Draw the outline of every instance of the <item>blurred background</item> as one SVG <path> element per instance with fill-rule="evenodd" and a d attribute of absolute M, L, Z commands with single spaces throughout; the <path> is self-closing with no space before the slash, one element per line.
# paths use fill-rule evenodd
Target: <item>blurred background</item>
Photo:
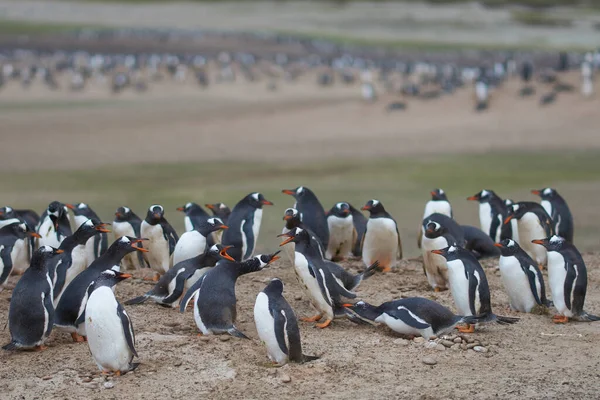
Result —
<path fill-rule="evenodd" d="M 0 203 L 17 208 L 32 208 L 41 213 L 50 201 L 87 202 L 108 223 L 117 207 L 127 205 L 142 217 L 150 204 L 164 204 L 167 218 L 182 234 L 184 216 L 175 209 L 190 201 L 201 204 L 223 202 L 231 207 L 248 192 L 259 191 L 276 206 L 265 210 L 258 251 L 273 248 L 283 225 L 282 214 L 294 201 L 280 192 L 303 184 L 317 193 L 327 210 L 337 201 L 348 201 L 358 208 L 371 198 L 379 199 L 397 220 L 407 256 L 417 256 L 416 238 L 423 210 L 432 188 L 444 188 L 460 222 L 478 225 L 478 208 L 465 198 L 485 188 L 514 200 L 536 200 L 529 190 L 552 186 L 568 201 L 575 218 L 575 242 L 583 251 L 599 248 L 600 144 L 600 102 L 594 85 L 600 65 L 600 1 L 535 0 L 429 1 L 281 1 L 106 1 L 0 0 Z"/>

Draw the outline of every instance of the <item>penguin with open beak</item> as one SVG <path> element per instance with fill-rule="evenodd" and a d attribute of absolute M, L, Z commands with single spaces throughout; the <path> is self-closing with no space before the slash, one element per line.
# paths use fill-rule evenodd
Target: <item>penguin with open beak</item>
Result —
<path fill-rule="evenodd" d="M 55 248 L 59 247 L 63 239 L 72 234 L 68 212 L 68 208 L 64 204 L 57 201 L 52 201 L 42 215 L 37 230 L 41 237 L 37 240 L 37 247 L 47 245 Z"/>
<path fill-rule="evenodd" d="M 104 232 L 101 231 L 87 240 L 86 247 L 86 251 L 89 264 L 105 252 L 108 247 L 108 231 Z M 82 224 L 91 219 L 100 221 L 100 219 L 96 213 L 85 203 L 77 203 L 75 204 L 66 204 L 67 207 L 73 212 L 75 221 L 75 229 L 78 229 Z"/>

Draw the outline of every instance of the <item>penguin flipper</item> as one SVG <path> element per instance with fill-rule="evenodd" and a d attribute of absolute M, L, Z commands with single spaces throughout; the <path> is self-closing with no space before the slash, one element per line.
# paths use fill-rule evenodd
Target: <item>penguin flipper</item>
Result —
<path fill-rule="evenodd" d="M 573 285 L 574 287 L 577 274 L 575 268 L 569 261 L 565 260 L 565 264 L 566 274 L 564 286 L 564 299 L 566 307 L 570 310 L 573 310 L 573 306 L 572 301 L 576 296 L 571 297 L 574 291 Z"/>
<path fill-rule="evenodd" d="M 315 356 L 305 355 L 303 353 L 302 358 L 302 363 L 310 362 L 316 360 L 320 359 L 320 357 L 319 356 Z"/>
<path fill-rule="evenodd" d="M 16 350 L 18 347 L 16 343 L 17 342 L 12 341 L 11 342 L 3 346 L 2 347 L 3 350 L 12 351 L 12 350 Z"/>
<path fill-rule="evenodd" d="M 172 255 L 179 238 L 175 230 L 174 229 L 165 218 L 162 218 L 160 222 L 161 227 L 162 227 L 165 240 L 169 243 L 169 254 Z"/>
<path fill-rule="evenodd" d="M 575 318 L 577 321 L 584 322 L 589 322 L 600 321 L 600 317 L 595 315 L 590 314 L 584 311 L 581 314 Z"/>
<path fill-rule="evenodd" d="M 193 273 L 188 274 L 180 273 L 176 278 L 175 282 L 175 286 L 173 292 L 163 299 L 162 303 L 170 304 L 174 302 L 182 296 L 184 289 L 185 281 L 191 277 Z"/>
<path fill-rule="evenodd" d="M 85 322 L 85 312 L 87 304 L 87 302 L 93 290 L 94 282 L 93 280 L 89 285 L 86 291 L 86 293 L 83 299 L 82 300 L 80 307 L 80 313 L 77 318 L 74 324 L 75 328 L 76 327 Z"/>
<path fill-rule="evenodd" d="M 232 336 L 244 339 L 246 339 L 250 340 L 250 338 L 240 331 L 234 326 L 233 326 L 227 330 L 228 331 L 226 332 Z"/>
<path fill-rule="evenodd" d="M 49 319 L 47 328 L 44 334 L 45 338 L 49 336 L 53 328 L 54 322 L 53 312 L 54 308 L 52 295 L 52 289 L 49 285 L 48 288 L 45 292 L 44 300 L 43 305 L 47 314 Z"/>
<path fill-rule="evenodd" d="M 205 273 L 192 287 L 191 286 L 188 290 L 184 295 L 180 302 L 180 313 L 183 313 L 192 297 L 199 291 L 206 275 Z"/>
<path fill-rule="evenodd" d="M 129 348 L 132 353 L 137 357 L 139 357 L 135 349 L 135 336 L 133 327 L 131 322 L 126 312 L 120 303 L 117 303 L 117 314 L 120 318 L 124 334 Z"/>
<path fill-rule="evenodd" d="M 251 257 L 254 250 L 255 245 L 255 241 L 253 229 L 253 219 L 249 218 L 244 220 L 242 226 L 243 234 L 246 238 L 246 251 L 243 255 L 243 261 Z"/>
<path fill-rule="evenodd" d="M 1 258 L 4 266 L 2 274 L 0 277 L 0 285 L 2 285 L 8 278 L 13 268 L 11 254 L 13 247 L 14 246 L 4 247 L 0 253 Z"/>
<path fill-rule="evenodd" d="M 282 308 L 278 313 L 276 309 L 270 309 L 270 311 L 274 320 L 274 331 L 279 348 L 284 353 L 289 355 L 291 360 L 291 352 L 287 349 L 287 344 L 289 336 L 289 328 L 287 325 L 287 316 Z"/>
<path fill-rule="evenodd" d="M 520 320 L 519 318 L 502 316 L 494 315 L 497 323 L 501 324 L 502 325 L 513 324 L 519 321 Z"/>
<path fill-rule="evenodd" d="M 531 291 L 537 304 L 543 305 L 542 301 L 538 295 L 538 289 L 536 283 L 536 278 L 538 277 L 537 272 L 535 266 L 531 265 L 526 268 L 522 267 L 524 273 L 526 274 Z M 543 281 L 539 282 L 543 285 Z"/>
<path fill-rule="evenodd" d="M 398 228 L 397 223 L 396 225 L 396 229 L 398 241 L 397 259 L 402 259 L 403 257 L 402 243 Z"/>
<path fill-rule="evenodd" d="M 416 329 L 422 330 L 430 327 L 430 324 L 426 322 L 413 313 L 404 306 L 400 306 L 391 310 L 386 310 L 385 312 L 394 318 L 402 320 L 404 323 Z"/>
<path fill-rule="evenodd" d="M 125 305 L 135 305 L 144 303 L 149 297 L 148 294 L 144 294 L 144 295 L 133 298 L 124 302 Z"/>

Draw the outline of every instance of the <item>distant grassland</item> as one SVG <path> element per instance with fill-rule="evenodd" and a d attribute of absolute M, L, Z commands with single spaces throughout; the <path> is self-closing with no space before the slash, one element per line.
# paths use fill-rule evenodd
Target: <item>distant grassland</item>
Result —
<path fill-rule="evenodd" d="M 162 204 L 166 210 L 166 216 L 181 233 L 183 229 L 183 215 L 174 209 L 190 201 L 202 204 L 221 201 L 231 206 L 248 193 L 259 191 L 276 204 L 265 208 L 258 250 L 270 250 L 277 246 L 275 235 L 281 232 L 283 211 L 294 204 L 292 197 L 281 194 L 281 190 L 303 185 L 315 191 L 327 210 L 338 201 L 349 201 L 358 208 L 371 198 L 379 198 L 400 224 L 406 255 L 417 256 L 416 235 L 425 202 L 429 199 L 429 191 L 439 186 L 446 190 L 453 205 L 456 217 L 462 223 L 477 224 L 478 207 L 464 198 L 484 188 L 495 190 L 499 195 L 517 200 L 535 200 L 528 190 L 548 186 L 556 186 L 569 202 L 576 220 L 576 240 L 582 249 L 597 249 L 600 232 L 595 207 L 588 199 L 600 196 L 600 169 L 598 165 L 598 152 L 520 154 L 500 153 L 476 155 L 432 156 L 367 161 L 355 160 L 297 165 L 242 163 L 194 163 L 124 166 L 88 170 L 56 171 L 50 170 L 13 174 L 6 171 L 0 177 L 1 203 L 18 208 L 32 208 L 41 212 L 50 201 L 87 202 L 107 221 L 112 221 L 114 211 L 118 206 L 127 205 L 143 218 L 149 205 Z"/>

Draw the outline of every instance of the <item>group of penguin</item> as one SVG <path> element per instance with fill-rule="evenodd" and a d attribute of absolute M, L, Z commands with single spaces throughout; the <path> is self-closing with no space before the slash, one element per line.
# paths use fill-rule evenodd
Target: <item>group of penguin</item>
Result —
<path fill-rule="evenodd" d="M 236 328 L 236 282 L 239 276 L 261 270 L 281 257 L 278 252 L 253 256 L 261 225 L 263 207 L 274 204 L 258 192 L 246 195 L 231 210 L 224 203 L 206 204 L 212 215 L 195 202 L 176 209 L 184 213 L 186 232 L 179 236 L 166 219 L 162 205 L 150 205 L 143 221 L 127 206 L 118 207 L 111 227 L 116 240 L 108 247 L 108 228 L 86 203 L 64 204 L 54 200 L 40 217 L 33 211 L 0 207 L 0 282 L 3 286 L 11 272 L 22 275 L 12 293 L 9 312 L 10 341 L 3 349 L 42 349 L 53 328 L 70 333 L 74 341 L 87 341 L 94 360 L 103 373 L 122 374 L 137 367 L 134 328 L 126 311 L 113 294 L 117 283 L 131 277 L 127 270 L 152 270 L 152 275 L 145 278 L 157 282 L 151 290 L 124 303 L 129 306 L 151 300 L 165 307 L 178 307 L 182 314 L 193 298 L 194 319 L 201 335 L 226 334 L 242 338 L 248 337 Z M 587 284 L 586 264 L 573 244 L 573 219 L 565 200 L 552 188 L 532 191 L 541 197 L 541 203 L 504 201 L 491 190 L 483 190 L 467 200 L 478 201 L 481 229 L 456 223 L 446 193 L 440 189 L 433 190 L 424 212 L 418 243 L 423 253 L 423 270 L 434 291 L 450 289 L 458 314 L 431 300 L 417 297 L 390 301 L 377 306 L 356 299 L 355 289 L 369 276 L 390 271 L 402 257 L 402 246 L 397 223 L 379 200 L 371 199 L 359 210 L 346 202 L 338 202 L 327 212 L 311 189 L 302 186 L 281 192 L 294 197 L 295 204 L 284 212 L 280 247 L 284 248 L 299 282 L 317 313 L 302 321 L 317 322 L 316 327 L 325 328 L 339 317 L 363 324 L 384 324 L 400 334 L 433 337 L 457 328 L 463 332 L 473 332 L 477 324 L 495 321 L 501 324 L 513 324 L 519 319 L 494 314 L 491 308 L 489 285 L 479 259 L 499 256 L 499 268 L 513 311 L 525 312 L 554 305 L 558 313 L 552 319 L 557 323 L 600 320 L 583 310 Z M 297 317 L 283 295 L 283 282 L 275 277 L 257 296 L 253 315 L 260 340 L 266 345 L 268 355 L 273 364 L 310 361 L 318 357 L 303 355 Z M 355 276 L 337 262 L 355 257 L 362 258 L 366 269 Z M 542 267 L 547 266 L 552 302 L 546 296 Z M 71 229 L 70 210 L 74 216 L 75 233 Z M 368 219 L 360 211 L 369 211 Z"/>

